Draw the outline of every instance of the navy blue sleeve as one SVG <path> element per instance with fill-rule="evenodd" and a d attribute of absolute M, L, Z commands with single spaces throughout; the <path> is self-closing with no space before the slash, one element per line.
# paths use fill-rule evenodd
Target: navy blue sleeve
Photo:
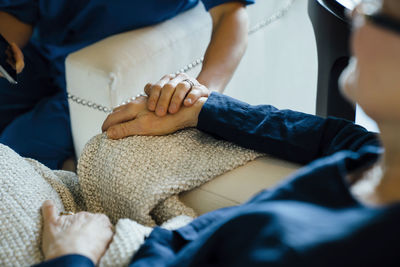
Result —
<path fill-rule="evenodd" d="M 330 155 L 341 150 L 357 151 L 365 145 L 379 146 L 379 142 L 376 134 L 369 132 L 362 127 L 345 120 L 334 118 L 325 119 L 316 116 L 289 110 L 279 110 L 272 106 L 268 105 L 253 106 L 224 95 L 213 92 L 204 105 L 200 113 L 197 128 L 214 136 L 237 144 L 241 146 L 263 152 L 290 161 L 302 164 L 308 163 L 318 158 Z"/>
<path fill-rule="evenodd" d="M 33 25 L 37 22 L 39 18 L 39 14 L 38 1 L 32 0 L 0 0 L 0 11 L 3 11 L 12 15 L 19 19 L 21 21 L 28 24 Z"/>
<path fill-rule="evenodd" d="M 288 236 L 280 222 L 283 219 L 263 211 L 257 211 L 256 208 L 250 208 L 251 211 L 243 213 L 232 218 L 217 229 L 213 234 L 206 238 L 200 240 L 201 247 L 193 253 L 190 248 L 197 245 L 195 241 L 188 245 L 187 248 L 181 251 L 181 257 L 179 257 L 169 266 L 178 266 L 181 261 L 185 262 L 185 260 L 190 262 L 187 266 L 197 267 L 206 266 L 228 266 L 232 267 L 255 266 L 259 267 L 266 266 L 270 267 L 291 266 L 306 266 L 293 249 L 284 243 L 285 235 Z M 186 251 L 188 256 L 184 255 Z"/>
<path fill-rule="evenodd" d="M 72 255 L 68 255 L 60 257 L 55 259 L 49 260 L 33 266 L 34 267 L 72 267 L 70 266 L 77 267 L 93 267 L 95 266 L 93 262 L 88 258 L 84 256 L 75 254 L 70 254 Z"/>
<path fill-rule="evenodd" d="M 227 3 L 232 2 L 241 2 L 245 5 L 255 4 L 255 0 L 202 0 L 203 3 L 207 11 L 216 6 Z"/>

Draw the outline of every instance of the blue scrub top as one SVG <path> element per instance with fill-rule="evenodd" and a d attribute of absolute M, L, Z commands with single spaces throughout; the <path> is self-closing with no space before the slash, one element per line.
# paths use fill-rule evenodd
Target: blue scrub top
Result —
<path fill-rule="evenodd" d="M 64 76 L 64 63 L 66 56 L 70 53 L 111 35 L 158 23 L 171 18 L 182 12 L 187 10 L 198 4 L 199 0 L 147 0 L 143 1 L 109 0 L 7 0 L 0 0 L 0 10 L 10 13 L 23 22 L 34 25 L 35 29 L 32 42 L 44 57 L 48 59 L 55 68 L 58 75 Z M 227 2 L 242 2 L 246 4 L 253 4 L 256 0 L 202 0 L 206 10 Z"/>

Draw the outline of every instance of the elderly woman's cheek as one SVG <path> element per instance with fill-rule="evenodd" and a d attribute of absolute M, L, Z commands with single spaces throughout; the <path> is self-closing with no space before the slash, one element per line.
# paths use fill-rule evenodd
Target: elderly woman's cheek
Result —
<path fill-rule="evenodd" d="M 357 59 L 353 57 L 350 60 L 348 65 L 344 70 L 341 75 L 339 79 L 339 86 L 342 93 L 349 101 L 354 103 L 357 102 L 356 96 L 356 92 L 358 84 L 359 72 L 358 74 L 357 63 Z"/>

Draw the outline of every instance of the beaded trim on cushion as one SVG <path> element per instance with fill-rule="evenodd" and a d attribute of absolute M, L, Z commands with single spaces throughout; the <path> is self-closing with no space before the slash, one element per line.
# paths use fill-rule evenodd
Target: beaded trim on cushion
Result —
<path fill-rule="evenodd" d="M 279 10 L 271 16 L 261 21 L 254 26 L 250 29 L 248 34 L 251 35 L 255 33 L 276 21 L 284 17 L 288 12 L 293 5 L 296 0 L 289 0 L 287 4 L 283 8 Z M 83 106 L 86 106 L 92 109 L 107 113 L 112 113 L 112 108 L 107 107 L 79 97 L 68 92 L 67 96 L 69 100 Z M 202 57 L 186 65 L 174 73 L 176 74 L 185 73 L 203 63 L 204 58 Z M 135 97 L 130 98 L 120 104 L 122 105 L 130 102 L 141 95 L 140 94 Z"/>

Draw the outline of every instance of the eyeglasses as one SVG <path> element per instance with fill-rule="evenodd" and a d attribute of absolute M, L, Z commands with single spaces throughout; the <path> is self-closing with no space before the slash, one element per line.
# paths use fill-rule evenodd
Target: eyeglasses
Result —
<path fill-rule="evenodd" d="M 394 18 L 386 14 L 382 13 L 382 1 L 378 0 L 364 0 L 359 3 L 354 9 L 354 10 L 350 12 L 351 20 L 356 20 L 357 15 L 361 15 L 363 17 L 368 21 L 380 27 L 396 33 L 400 34 L 400 18 Z"/>

